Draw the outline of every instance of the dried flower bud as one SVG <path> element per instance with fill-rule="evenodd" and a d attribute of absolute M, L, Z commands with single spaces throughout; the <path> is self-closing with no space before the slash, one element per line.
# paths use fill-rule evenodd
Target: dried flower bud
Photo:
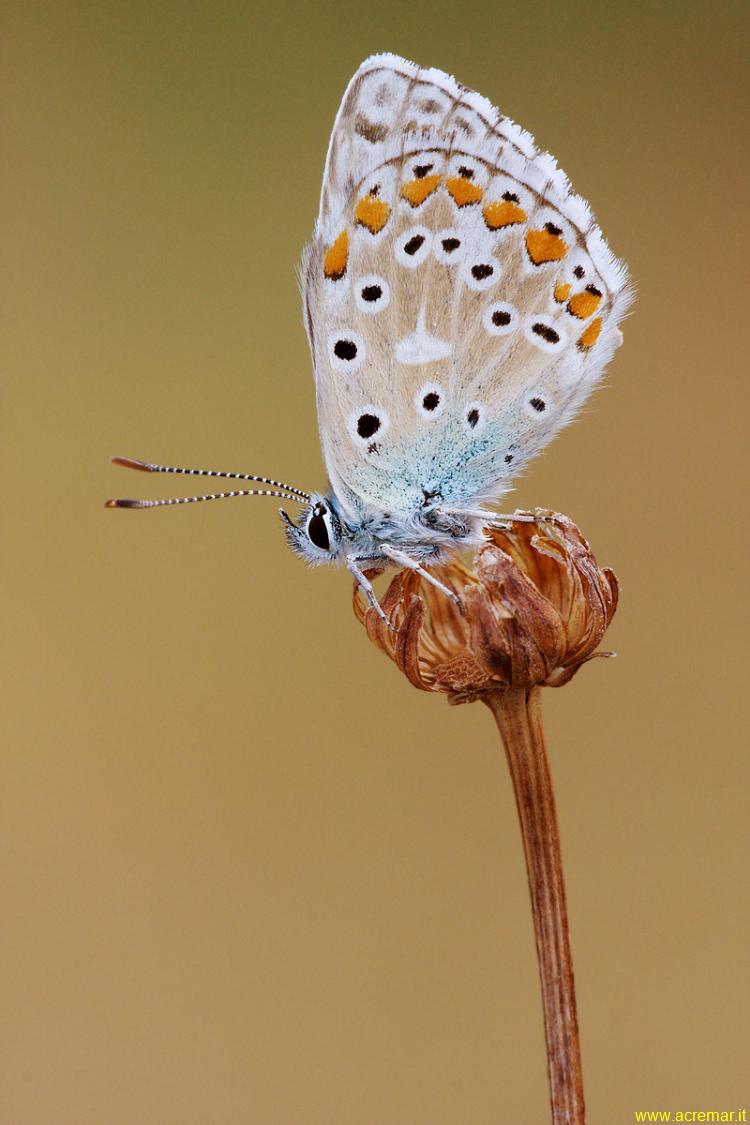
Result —
<path fill-rule="evenodd" d="M 415 572 L 402 570 L 394 577 L 381 603 L 393 626 L 391 630 L 355 589 L 354 609 L 372 641 L 396 663 L 413 685 L 423 690 L 448 693 L 450 702 L 467 702 L 497 690 L 530 688 L 536 685 L 561 686 L 592 656 L 612 654 L 595 652 L 614 613 L 618 598 L 618 584 L 614 571 L 600 568 L 578 528 L 564 515 L 537 511 L 535 522 L 515 522 L 506 529 L 486 529 L 487 541 L 477 549 L 471 569 L 459 560 L 430 571 L 461 598 L 461 608 Z"/>

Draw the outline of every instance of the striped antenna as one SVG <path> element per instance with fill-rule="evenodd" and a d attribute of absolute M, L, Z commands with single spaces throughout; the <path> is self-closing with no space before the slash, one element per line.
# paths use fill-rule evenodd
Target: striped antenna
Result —
<path fill-rule="evenodd" d="M 112 463 L 128 468 L 151 473 L 165 473 L 206 476 L 228 479 L 244 480 L 267 484 L 286 492 L 301 496 L 306 502 L 311 498 L 309 493 L 273 479 L 258 475 L 212 470 L 184 468 L 158 465 L 130 458 L 118 457 L 112 457 Z"/>
<path fill-rule="evenodd" d="M 157 465 L 129 458 L 115 457 L 111 459 L 115 464 L 145 472 L 172 473 L 252 481 L 274 485 L 274 489 L 246 489 L 179 498 L 149 500 L 141 499 L 109 499 L 104 505 L 109 508 L 124 508 L 135 509 L 168 506 L 241 496 L 272 496 L 303 504 L 309 502 L 311 494 L 268 478 L 254 475 L 201 469 L 190 469 Z"/>

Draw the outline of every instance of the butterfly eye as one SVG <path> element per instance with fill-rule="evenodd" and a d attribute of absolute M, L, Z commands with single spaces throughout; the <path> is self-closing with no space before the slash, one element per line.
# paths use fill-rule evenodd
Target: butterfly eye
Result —
<path fill-rule="evenodd" d="M 375 275 L 369 275 L 360 279 L 356 288 L 356 303 L 359 310 L 367 315 L 373 315 L 387 307 L 390 302 L 390 288 L 385 278 Z"/>
<path fill-rule="evenodd" d="M 443 413 L 445 402 L 445 395 L 442 387 L 433 383 L 427 383 L 418 390 L 414 397 L 414 402 L 418 413 L 423 417 L 429 420 L 435 420 Z"/>
<path fill-rule="evenodd" d="M 516 309 L 510 304 L 505 302 L 494 302 L 485 311 L 483 318 L 483 324 L 486 331 L 493 336 L 502 336 L 513 332 L 517 326 L 518 317 Z"/>
<path fill-rule="evenodd" d="M 562 350 L 566 342 L 566 337 L 561 327 L 548 317 L 539 316 L 530 318 L 525 327 L 525 334 L 530 343 L 544 351 L 555 352 Z"/>
<path fill-rule="evenodd" d="M 345 330 L 339 333 L 335 333 L 330 336 L 328 342 L 328 349 L 331 366 L 336 370 L 343 373 L 350 373 L 360 369 L 365 357 L 365 345 L 361 337 L 356 333 Z"/>
<path fill-rule="evenodd" d="M 330 550 L 330 538 L 328 526 L 328 517 L 327 510 L 321 505 L 317 505 L 307 525 L 307 534 L 312 543 L 321 550 Z"/>
<path fill-rule="evenodd" d="M 401 235 L 396 244 L 395 251 L 396 260 L 402 265 L 408 268 L 416 268 L 424 262 L 430 251 L 431 243 L 431 233 L 426 227 L 418 226 L 413 226 Z"/>
<path fill-rule="evenodd" d="M 499 278 L 500 274 L 499 263 L 494 259 L 489 257 L 483 260 L 472 262 L 464 272 L 464 279 L 467 286 L 471 289 L 477 291 L 483 291 L 493 286 Z"/>
<path fill-rule="evenodd" d="M 481 431 L 484 425 L 485 419 L 485 410 L 483 404 L 477 402 L 472 402 L 466 406 L 464 416 L 464 428 L 467 433 L 471 435 L 475 435 Z"/>

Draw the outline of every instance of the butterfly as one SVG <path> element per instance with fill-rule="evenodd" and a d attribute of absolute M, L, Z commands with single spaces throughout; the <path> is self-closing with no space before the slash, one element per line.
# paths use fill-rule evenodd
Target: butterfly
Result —
<path fill-rule="evenodd" d="M 168 500 L 112 500 L 109 507 L 149 507 L 242 495 L 276 495 L 303 507 L 296 521 L 280 509 L 289 546 L 311 564 L 344 563 L 376 610 L 385 617 L 364 570 L 390 564 L 411 568 L 454 597 L 426 568 L 458 550 L 481 542 L 485 524 L 507 518 L 484 506 L 498 503 L 516 474 L 573 418 L 591 392 L 622 339 L 619 326 L 633 297 L 626 267 L 612 255 L 588 207 L 549 154 L 537 150 L 533 138 L 481 96 L 438 69 L 424 69 L 393 54 L 368 57 L 350 80 L 336 118 L 326 159 L 318 217 L 300 269 L 307 334 L 312 355 L 320 436 L 330 487 L 326 493 L 308 492 L 253 474 L 181 469 L 115 457 L 117 463 L 146 471 L 222 477 L 272 486 Z"/>

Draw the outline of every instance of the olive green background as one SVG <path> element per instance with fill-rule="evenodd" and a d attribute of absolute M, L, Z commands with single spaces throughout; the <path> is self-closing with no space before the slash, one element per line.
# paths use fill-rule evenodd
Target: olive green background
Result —
<path fill-rule="evenodd" d="M 546 692 L 546 720 L 561 821 L 591 1123 L 618 1125 L 640 1108 L 735 1109 L 748 1103 L 748 813 L 746 572 L 747 298 L 745 22 L 741 4 L 443 3 L 65 3 L 2 6 L 2 713 L 0 1125 L 543 1125 L 548 1115 L 541 1017 L 529 907 L 513 798 L 489 713 L 416 693 L 366 640 L 351 615 L 349 580 L 336 571 L 310 572 L 286 550 L 273 501 L 253 500 L 159 512 L 105 512 L 106 495 L 159 495 L 163 484 L 107 465 L 110 454 L 267 473 L 307 488 L 324 484 L 295 267 L 313 223 L 329 131 L 347 79 L 366 54 L 387 49 L 454 72 L 537 135 L 591 201 L 613 248 L 629 262 L 640 293 L 604 390 L 521 481 L 512 500 L 569 512 L 621 579 L 624 597 L 607 641 L 619 659 L 592 663 L 566 689 Z"/>

